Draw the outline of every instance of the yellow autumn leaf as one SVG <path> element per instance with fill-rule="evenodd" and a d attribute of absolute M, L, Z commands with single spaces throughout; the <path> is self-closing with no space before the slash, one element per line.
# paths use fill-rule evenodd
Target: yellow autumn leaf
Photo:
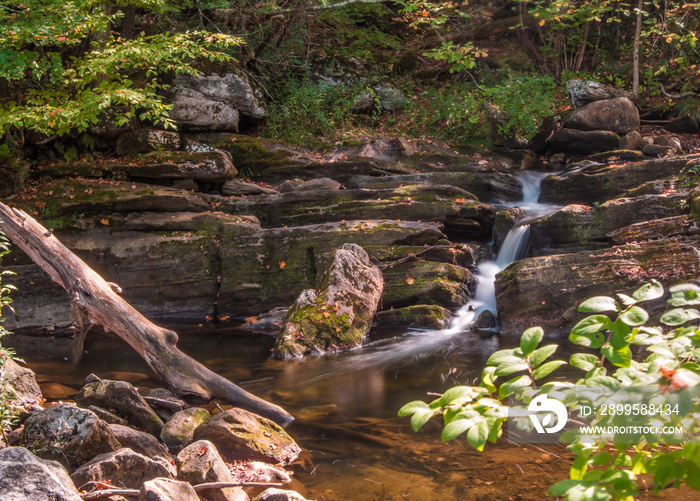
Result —
<path fill-rule="evenodd" d="M 279 268 L 282 269 L 286 266 L 286 262 L 284 261 L 279 261 Z"/>
<path fill-rule="evenodd" d="M 407 277 L 409 278 L 406 278 L 406 282 L 407 284 L 412 285 L 415 281 L 415 279 L 411 277 Z"/>
<path fill-rule="evenodd" d="M 543 18 L 541 21 L 540 19 L 539 25 L 542 26 L 545 24 L 545 20 Z"/>
<path fill-rule="evenodd" d="M 324 313 L 323 311 L 323 315 L 325 318 L 329 318 L 330 317 L 330 313 L 326 311 Z"/>
<path fill-rule="evenodd" d="M 100 220 L 101 224 L 105 225 L 109 225 L 110 224 L 108 219 L 106 218 L 104 218 Z"/>

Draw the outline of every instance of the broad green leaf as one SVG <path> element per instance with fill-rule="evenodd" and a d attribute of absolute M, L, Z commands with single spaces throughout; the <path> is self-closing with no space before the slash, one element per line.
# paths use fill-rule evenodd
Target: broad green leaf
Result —
<path fill-rule="evenodd" d="M 499 398 L 503 399 L 516 391 L 521 388 L 526 387 L 532 384 L 532 379 L 528 375 L 523 375 L 512 379 L 502 384 L 499 390 Z"/>
<path fill-rule="evenodd" d="M 483 418 L 478 412 L 472 411 L 463 411 L 453 420 L 444 427 L 442 434 L 442 441 L 448 441 L 454 439 L 466 431 Z"/>
<path fill-rule="evenodd" d="M 578 353 L 574 353 L 570 358 L 569 364 L 585 371 L 593 370 L 591 369 L 595 368 L 600 362 L 599 358 L 592 354 Z"/>
<path fill-rule="evenodd" d="M 586 336 L 597 333 L 603 330 L 610 328 L 612 324 L 611 320 L 606 316 L 602 315 L 593 315 L 585 318 L 576 324 L 570 333 L 580 336 Z"/>
<path fill-rule="evenodd" d="M 675 355 L 669 346 L 664 342 L 656 344 L 647 347 L 647 350 L 653 353 L 656 353 L 669 358 L 675 358 Z"/>
<path fill-rule="evenodd" d="M 530 355 L 529 359 L 529 363 L 531 368 L 536 368 L 540 365 L 555 352 L 559 345 L 547 345 L 536 350 Z"/>
<path fill-rule="evenodd" d="M 595 454 L 591 459 L 591 464 L 599 466 L 605 465 L 609 463 L 611 459 L 611 455 L 609 453 L 605 452 L 600 452 L 602 453 Z"/>
<path fill-rule="evenodd" d="M 593 386 L 603 386 L 611 388 L 617 388 L 621 387 L 621 383 L 613 377 L 605 376 L 597 376 L 586 379 L 586 384 Z"/>
<path fill-rule="evenodd" d="M 629 346 L 617 349 L 610 345 L 605 344 L 601 349 L 601 353 L 613 364 L 619 367 L 629 367 L 631 362 L 632 356 Z"/>
<path fill-rule="evenodd" d="M 700 304 L 700 286 L 689 283 L 674 286 L 669 289 L 672 297 L 668 302 L 671 306 L 683 306 Z"/>
<path fill-rule="evenodd" d="M 484 447 L 489 435 L 489 427 L 488 423 L 486 419 L 482 419 L 475 425 L 471 427 L 467 433 L 467 438 L 471 446 L 480 452 L 483 451 Z"/>
<path fill-rule="evenodd" d="M 406 404 L 399 410 L 398 415 L 401 416 L 406 416 L 414 414 L 416 412 L 421 411 L 430 410 L 428 404 L 422 401 L 413 401 Z"/>
<path fill-rule="evenodd" d="M 482 390 L 468 386 L 457 386 L 447 390 L 439 400 L 439 405 L 442 407 L 446 407 L 455 401 L 470 402 L 479 394 L 484 391 Z"/>
<path fill-rule="evenodd" d="M 588 481 L 568 479 L 556 483 L 549 488 L 548 494 L 552 496 L 567 496 L 568 500 L 587 501 L 589 500 L 583 497 L 583 492 L 590 487 L 597 485 L 592 481 Z"/>
<path fill-rule="evenodd" d="M 566 361 L 556 360 L 554 361 L 548 362 L 538 368 L 534 370 L 532 376 L 534 380 L 540 379 L 548 375 L 555 370 L 561 366 L 566 364 Z"/>
<path fill-rule="evenodd" d="M 618 293 L 617 295 L 624 307 L 630 306 L 636 303 L 638 301 L 637 300 L 625 294 Z"/>
<path fill-rule="evenodd" d="M 531 354 L 537 347 L 541 341 L 544 335 L 544 333 L 541 327 L 534 327 L 524 331 L 520 339 L 520 347 L 524 355 L 527 356 Z"/>
<path fill-rule="evenodd" d="M 433 410 L 428 409 L 426 410 L 419 410 L 414 413 L 411 419 L 411 426 L 414 431 L 418 431 L 433 415 Z"/>
<path fill-rule="evenodd" d="M 619 319 L 626 324 L 630 326 L 638 326 L 643 325 L 647 321 L 649 317 L 647 312 L 641 308 L 637 306 L 632 306 L 628 309 L 619 315 Z"/>
<path fill-rule="evenodd" d="M 499 365 L 502 360 L 511 357 L 515 356 L 515 349 L 507 349 L 505 350 L 499 350 L 495 352 L 491 355 L 487 361 L 487 365 Z"/>
<path fill-rule="evenodd" d="M 527 369 L 529 366 L 526 360 L 514 356 L 502 360 L 495 370 L 494 374 L 498 376 L 503 376 L 512 374 L 512 373 Z"/>
<path fill-rule="evenodd" d="M 591 348 L 599 348 L 604 344 L 605 339 L 602 333 L 596 331 L 596 333 L 585 335 L 579 335 L 572 333 L 569 335 L 569 339 L 572 343 L 583 346 Z"/>
<path fill-rule="evenodd" d="M 662 297 L 664 293 L 664 289 L 662 285 L 656 280 L 652 279 L 649 283 L 645 284 L 633 293 L 633 297 L 638 301 L 647 301 L 655 299 Z"/>
<path fill-rule="evenodd" d="M 602 296 L 596 296 L 588 299 L 579 305 L 578 311 L 589 313 L 596 313 L 610 311 L 612 312 L 619 311 L 619 306 L 613 298 Z"/>
<path fill-rule="evenodd" d="M 700 318 L 700 312 L 695 309 L 687 309 L 677 308 L 667 312 L 660 318 L 660 322 L 669 326 L 678 326 L 692 320 Z"/>

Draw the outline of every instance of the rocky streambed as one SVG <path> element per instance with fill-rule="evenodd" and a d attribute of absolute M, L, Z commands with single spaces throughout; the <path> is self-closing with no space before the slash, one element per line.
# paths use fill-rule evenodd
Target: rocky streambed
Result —
<path fill-rule="evenodd" d="M 304 290 L 319 290 L 339 248 L 352 243 L 367 254 L 362 260 L 380 271 L 382 285 L 368 295 L 376 298 L 375 326 L 398 328 L 438 329 L 448 326 L 451 316 L 474 295 L 479 262 L 492 258 L 492 234 L 498 244 L 524 213 L 500 204 L 522 200 L 521 163 L 396 139 L 361 140 L 326 153 L 304 152 L 246 136 L 222 133 L 180 134 L 141 130 L 119 140 L 121 157 L 108 161 L 42 165 L 22 190 L 2 200 L 35 216 L 74 252 L 121 290 L 124 298 L 150 319 L 198 325 L 244 325 L 249 331 L 275 336 L 283 329 L 287 310 Z M 532 223 L 528 256 L 510 265 L 496 277 L 497 314 L 502 335 L 514 334 L 538 324 L 551 336 L 563 333 L 579 319 L 576 306 L 591 295 L 630 291 L 652 277 L 669 284 L 700 277 L 700 191 L 697 187 L 700 154 L 674 154 L 660 159 L 618 150 L 591 157 L 543 180 L 541 201 L 564 205 L 559 211 Z M 67 413 L 46 422 L 94 423 L 103 435 L 94 451 L 62 453 L 72 474 L 89 469 L 76 483 L 112 481 L 113 472 L 132 464 L 140 473 L 148 460 L 158 463 L 151 478 L 177 478 L 192 486 L 212 479 L 191 480 L 180 468 L 180 453 L 196 459 L 216 450 L 228 462 L 242 460 L 286 465 L 297 457 L 299 446 L 282 447 L 282 438 L 251 446 L 247 457 L 226 456 L 225 446 L 199 431 L 199 409 L 163 393 L 144 395 L 130 388 L 129 406 L 140 399 L 157 415 L 137 422 L 130 411 L 116 407 L 114 396 L 104 402 L 75 397 L 79 407 L 65 405 L 41 411 L 30 403 L 24 427 L 12 435 L 10 442 L 40 451 L 44 444 L 54 444 L 45 451 L 53 460 L 65 444 L 33 427 L 40 415 Z M 15 272 L 14 311 L 5 311 L 7 329 L 50 341 L 51 337 L 80 336 L 68 295 L 17 250 L 3 259 L 2 267 Z M 146 430 L 155 448 L 142 458 L 124 457 L 124 447 L 140 448 L 121 427 L 127 424 Z M 193 434 L 173 445 L 163 436 L 176 405 L 193 427 Z M 339 350 L 350 346 L 332 341 L 319 348 L 295 331 L 290 334 L 295 348 L 277 351 L 286 355 Z M 5 449 L 2 464 L 29 462 L 20 449 Z M 121 382 L 88 380 L 80 393 L 107 385 L 120 388 Z M 322 325 L 335 312 L 331 303 L 310 321 Z M 245 499 L 248 495 L 239 489 L 223 499 Z M 209 419 L 229 422 L 230 409 Z M 238 421 L 259 423 L 261 418 L 236 415 Z M 274 471 L 272 478 L 284 479 L 283 471 Z M 141 490 L 150 479 L 138 477 Z M 279 449 L 284 458 L 266 454 Z M 225 473 L 215 481 L 231 481 Z M 241 438 L 230 447 L 238 452 Z M 127 482 L 115 476 L 113 485 Z"/>

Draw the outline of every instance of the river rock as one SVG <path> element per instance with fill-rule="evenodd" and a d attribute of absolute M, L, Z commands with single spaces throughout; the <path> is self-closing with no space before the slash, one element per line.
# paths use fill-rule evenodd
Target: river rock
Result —
<path fill-rule="evenodd" d="M 619 148 L 620 138 L 616 133 L 610 131 L 590 130 L 578 130 L 570 128 L 562 128 L 551 136 L 548 140 L 549 145 L 556 150 L 575 153 L 587 154 L 597 152 L 615 150 Z"/>
<path fill-rule="evenodd" d="M 536 256 L 607 247 L 610 242 L 607 234 L 617 229 L 639 222 L 680 215 L 685 204 L 687 195 L 679 192 L 659 195 L 644 195 L 632 198 L 617 198 L 594 207 L 582 205 L 569 205 L 549 216 L 538 220 L 530 225 L 530 256 Z"/>
<path fill-rule="evenodd" d="M 296 491 L 277 489 L 279 488 L 268 488 L 259 495 L 255 497 L 253 501 L 305 501 L 307 500 Z"/>
<path fill-rule="evenodd" d="M 382 329 L 405 328 L 410 329 L 433 330 L 439 330 L 448 328 L 454 315 L 451 311 L 441 306 L 435 305 L 415 305 L 402 308 L 390 309 L 378 312 L 375 317 L 375 328 Z"/>
<path fill-rule="evenodd" d="M 264 187 L 257 184 L 245 182 L 237 180 L 228 180 L 222 185 L 221 190 L 222 194 L 229 196 L 265 195 L 273 195 L 278 193 L 273 189 Z"/>
<path fill-rule="evenodd" d="M 137 453 L 153 459 L 158 458 L 167 461 L 171 459 L 168 449 L 154 437 L 151 434 L 135 430 L 127 426 L 116 424 L 110 424 L 109 427 L 117 440 L 123 448 L 127 448 Z"/>
<path fill-rule="evenodd" d="M 603 203 L 647 182 L 678 175 L 684 169 L 691 169 L 700 165 L 700 155 L 687 155 L 670 158 L 656 159 L 622 164 L 596 165 L 578 171 L 549 176 L 542 181 L 541 188 L 540 202 L 591 205 L 595 202 Z"/>
<path fill-rule="evenodd" d="M 225 461 L 230 462 L 240 460 L 254 460 L 284 465 L 289 464 L 297 458 L 301 449 L 287 433 L 278 425 L 272 421 L 239 408 L 234 408 L 216 415 L 195 429 L 194 440 L 208 440 L 214 444 Z"/>
<path fill-rule="evenodd" d="M 70 477 L 76 486 L 81 486 L 89 482 L 108 482 L 112 485 L 128 489 L 139 489 L 144 482 L 160 477 L 175 478 L 175 467 L 165 460 L 154 460 L 123 447 L 117 451 L 98 455 L 75 471 Z"/>
<path fill-rule="evenodd" d="M 31 369 L 22 367 L 10 358 L 5 358 L 5 354 L 0 352 L 0 361 L 2 364 L 0 367 L 0 382 L 2 386 L 0 389 L 1 393 L 12 392 L 11 405 L 26 407 L 39 404 L 42 399 L 42 392 L 36 380 L 36 376 Z"/>
<path fill-rule="evenodd" d="M 199 440 L 186 447 L 177 455 L 176 462 L 178 473 L 178 479 L 188 482 L 193 485 L 198 485 L 204 483 L 221 482 L 234 483 L 234 478 L 213 444 L 206 440 Z M 205 496 L 212 501 L 247 501 L 248 497 L 239 486 L 221 489 L 210 489 Z"/>
<path fill-rule="evenodd" d="M 370 113 L 375 110 L 393 112 L 398 111 L 404 107 L 406 103 L 406 98 L 402 91 L 392 87 L 381 85 L 376 85 L 369 91 L 353 98 L 355 103 L 352 109 L 353 113 Z"/>
<path fill-rule="evenodd" d="M 189 483 L 167 478 L 156 478 L 146 482 L 139 488 L 138 501 L 199 501 L 200 499 L 194 489 Z"/>
<path fill-rule="evenodd" d="M 631 131 L 625 135 L 620 139 L 620 149 L 627 150 L 637 150 L 641 151 L 644 147 L 645 143 L 642 138 L 638 131 L 634 130 L 636 131 Z"/>
<path fill-rule="evenodd" d="M 632 93 L 618 89 L 608 85 L 598 82 L 579 79 L 574 79 L 566 82 L 567 93 L 571 102 L 575 110 L 593 102 L 618 98 L 625 98 L 634 100 L 636 97 Z"/>
<path fill-rule="evenodd" d="M 196 428 L 210 418 L 210 413 L 206 409 L 194 407 L 182 410 L 174 414 L 165 424 L 161 431 L 160 436 L 161 440 L 166 444 L 171 451 L 178 452 L 188 445 L 192 440 Z"/>
<path fill-rule="evenodd" d="M 496 296 L 502 332 L 508 334 L 518 334 L 530 327 L 540 325 L 549 336 L 568 332 L 585 314 L 577 312 L 578 305 L 588 298 L 600 295 L 610 296 L 618 292 L 628 294 L 653 277 L 667 285 L 698 278 L 700 267 L 697 252 L 700 238 L 694 236 L 681 241 L 667 240 L 624 245 L 601 250 L 522 259 L 511 264 L 496 277 Z"/>
<path fill-rule="evenodd" d="M 0 489 L 3 501 L 80 501 L 81 497 L 65 469 L 57 462 L 44 460 L 39 458 L 23 447 L 8 447 L 0 451 Z"/>
<path fill-rule="evenodd" d="M 407 261 L 382 270 L 385 282 L 384 292 L 382 296 L 382 309 L 399 308 L 418 304 L 429 305 L 437 305 L 450 309 L 456 309 L 463 305 L 472 294 L 476 284 L 473 275 L 468 269 L 450 264 L 427 261 Z"/>
<path fill-rule="evenodd" d="M 125 163 L 116 163 L 112 166 L 113 172 L 124 174 L 131 179 L 173 180 L 190 179 L 201 182 L 221 184 L 237 175 L 237 171 L 233 164 L 229 155 L 223 151 L 216 150 L 208 152 L 160 152 L 148 153 L 133 162 Z"/>
<path fill-rule="evenodd" d="M 188 407 L 186 403 L 180 399 L 170 390 L 163 388 L 153 388 L 140 392 L 143 398 L 148 404 L 164 422 L 171 418 L 173 414 Z"/>
<path fill-rule="evenodd" d="M 139 130 L 128 132 L 119 136 L 115 152 L 120 156 L 134 155 L 156 151 L 175 150 L 181 149 L 182 144 L 180 136 L 177 132 L 145 129 L 139 129 Z"/>
<path fill-rule="evenodd" d="M 655 157 L 662 157 L 667 156 L 675 152 L 675 148 L 671 146 L 665 146 L 657 144 L 647 144 L 643 147 L 642 151 L 646 156 Z"/>
<path fill-rule="evenodd" d="M 120 445 L 108 425 L 99 419 L 94 413 L 71 404 L 58 404 L 31 415 L 25 422 L 24 435 L 22 440 L 24 445 L 33 450 L 40 451 L 39 456 L 43 458 L 56 460 L 73 467 L 82 464 L 99 454 L 113 451 L 119 449 Z"/>
<path fill-rule="evenodd" d="M 270 464 L 257 461 L 251 461 L 247 462 L 237 462 L 228 466 L 235 482 L 282 483 L 284 484 L 292 482 L 290 473 L 279 467 Z"/>
<path fill-rule="evenodd" d="M 305 290 L 290 309 L 274 348 L 273 355 L 278 358 L 286 358 L 341 349 L 353 348 L 361 344 L 364 335 L 368 332 L 382 294 L 384 283 L 381 271 L 370 262 L 369 256 L 359 245 L 347 243 L 336 251 L 332 262 L 317 286 L 318 293 L 312 289 Z"/>
<path fill-rule="evenodd" d="M 610 131 L 623 135 L 639 129 L 640 122 L 638 110 L 632 101 L 624 97 L 592 102 L 575 110 L 563 123 L 562 127 L 584 131 Z"/>
<path fill-rule="evenodd" d="M 115 409 L 116 413 L 124 418 L 133 425 L 147 431 L 156 437 L 160 436 L 163 425 L 162 421 L 133 386 L 129 383 L 122 381 L 100 380 L 102 381 L 86 384 L 80 391 L 76 397 L 76 403 L 81 406 L 96 405 L 108 409 Z"/>
<path fill-rule="evenodd" d="M 494 249 L 497 253 L 503 243 L 507 235 L 520 219 L 526 216 L 526 212 L 521 207 L 512 207 L 498 212 L 495 217 L 494 222 L 493 241 Z"/>

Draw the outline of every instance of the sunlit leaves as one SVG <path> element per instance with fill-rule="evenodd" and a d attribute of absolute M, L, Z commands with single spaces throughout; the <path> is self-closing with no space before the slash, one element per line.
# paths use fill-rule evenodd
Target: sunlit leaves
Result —
<path fill-rule="evenodd" d="M 520 339 L 520 347 L 523 353 L 523 355 L 528 356 L 535 350 L 541 341 L 544 335 L 544 332 L 541 327 L 533 327 L 523 332 Z"/>
<path fill-rule="evenodd" d="M 589 299 L 580 304 L 578 309 L 580 312 L 593 313 L 597 313 L 609 311 L 613 312 L 619 310 L 619 306 L 613 298 L 598 296 Z"/>

